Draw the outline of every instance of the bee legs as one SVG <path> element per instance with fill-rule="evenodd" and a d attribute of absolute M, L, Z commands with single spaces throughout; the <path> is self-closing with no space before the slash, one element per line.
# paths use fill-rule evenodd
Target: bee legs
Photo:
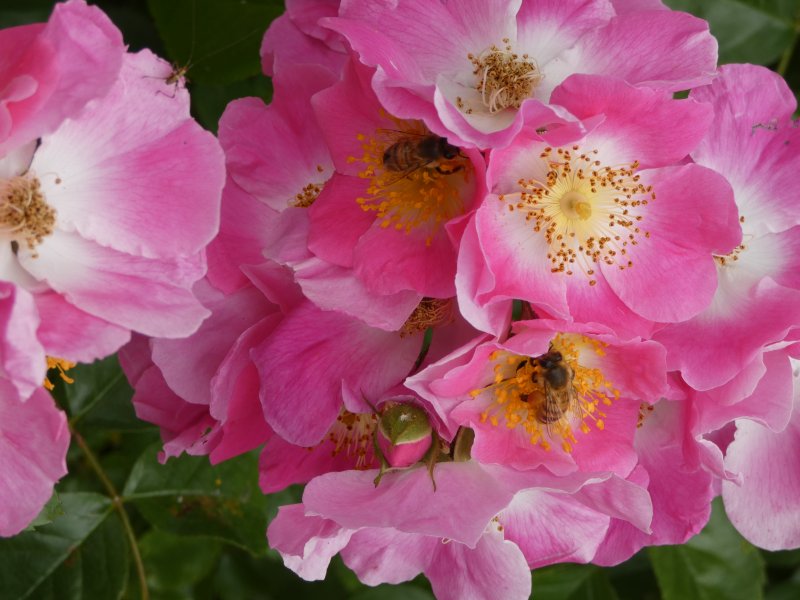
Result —
<path fill-rule="evenodd" d="M 448 175 L 456 173 L 464 169 L 463 165 L 459 165 L 455 166 L 452 170 L 448 170 L 444 169 L 441 165 L 437 165 L 434 170 L 443 175 Z"/>

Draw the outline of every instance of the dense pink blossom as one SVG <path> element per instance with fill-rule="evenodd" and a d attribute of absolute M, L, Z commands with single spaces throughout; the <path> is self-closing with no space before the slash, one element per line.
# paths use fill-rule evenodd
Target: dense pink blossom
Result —
<path fill-rule="evenodd" d="M 730 185 L 717 172 L 692 164 L 679 164 L 704 135 L 712 116 L 709 106 L 689 100 L 673 100 L 654 90 L 637 88 L 615 79 L 575 75 L 554 90 L 553 98 L 587 124 L 588 133 L 570 141 L 549 142 L 549 133 L 525 128 L 507 148 L 491 152 L 487 180 L 491 193 L 476 212 L 474 227 L 468 228 L 462 241 L 457 282 L 466 317 L 477 326 L 499 334 L 497 316 L 491 314 L 492 304 L 515 298 L 527 300 L 538 314 L 604 324 L 624 335 L 650 335 L 656 323 L 687 320 L 707 307 L 716 290 L 715 254 L 730 252 L 742 239 Z"/>
<path fill-rule="evenodd" d="M 445 298 L 453 296 L 456 253 L 453 237 L 459 235 L 457 223 L 474 208 L 483 196 L 483 158 L 475 151 L 459 151 L 454 157 L 420 165 L 413 161 L 407 166 L 404 158 L 397 164 L 385 160 L 386 153 L 399 152 L 397 144 L 407 144 L 433 135 L 420 121 L 395 118 L 382 108 L 370 87 L 370 70 L 352 62 L 339 83 L 315 95 L 312 102 L 337 171 L 310 208 L 309 248 L 317 257 L 350 270 L 372 294 L 389 295 L 409 290 L 423 296 Z"/>
<path fill-rule="evenodd" d="M 152 335 L 179 336 L 193 332 L 208 313 L 193 295 L 191 287 L 205 273 L 204 247 L 217 232 L 223 171 L 222 154 L 214 138 L 190 118 L 186 90 L 172 89 L 164 81 L 171 67 L 147 51 L 125 55 L 120 76 L 109 93 L 87 104 L 79 116 L 64 121 L 56 131 L 43 137 L 39 146 L 27 145 L 15 149 L 2 159 L 2 184 L 9 198 L 27 198 L 39 211 L 16 227 L 2 250 L 2 276 L 34 292 L 48 314 L 59 313 L 61 318 L 42 323 L 42 339 L 48 344 L 47 351 L 74 360 L 91 360 L 114 351 L 129 338 L 130 330 Z M 97 335 L 93 341 L 82 335 L 72 338 L 72 332 L 86 327 Z"/>
<path fill-rule="evenodd" d="M 546 105 L 559 103 L 550 97 L 553 90 L 572 73 L 608 75 L 672 92 L 709 82 L 716 66 L 716 40 L 709 34 L 707 23 L 688 14 L 661 10 L 622 10 L 618 16 L 609 0 L 467 0 L 456 2 L 429 2 L 425 0 L 343 0 L 338 17 L 325 19 L 321 22 L 344 36 L 366 65 L 378 67 L 372 82 L 381 103 L 398 118 L 422 118 L 431 130 L 460 144 L 475 144 L 481 147 L 502 147 L 519 131 L 524 121 L 535 128 L 547 124 L 555 113 Z"/>
<path fill-rule="evenodd" d="M 210 455 L 211 461 L 216 463 L 261 445 L 271 435 L 258 399 L 260 383 L 257 365 L 251 357 L 251 350 L 266 340 L 284 316 L 300 298 L 289 273 L 278 265 L 266 263 L 248 272 L 255 282 L 226 295 L 203 281 L 196 285 L 197 295 L 212 314 L 193 335 L 180 339 L 145 339 L 138 336 L 121 352 L 122 365 L 135 391 L 133 401 L 138 417 L 161 427 L 164 444 L 162 460 L 182 453 Z"/>
<path fill-rule="evenodd" d="M 748 367 L 766 345 L 781 341 L 790 329 L 800 322 L 800 195 L 794 182 L 800 166 L 800 158 L 795 147 L 800 143 L 800 130 L 791 119 L 797 105 L 794 96 L 780 76 L 764 68 L 751 65 L 726 65 L 712 85 L 693 90 L 691 96 L 714 107 L 714 121 L 698 147 L 692 151 L 692 158 L 699 164 L 713 169 L 725 176 L 732 186 L 743 233 L 742 245 L 716 257 L 718 286 L 709 307 L 691 320 L 666 327 L 655 337 L 668 348 L 670 368 L 679 369 L 687 383 L 700 390 L 716 388 L 728 382 Z"/>

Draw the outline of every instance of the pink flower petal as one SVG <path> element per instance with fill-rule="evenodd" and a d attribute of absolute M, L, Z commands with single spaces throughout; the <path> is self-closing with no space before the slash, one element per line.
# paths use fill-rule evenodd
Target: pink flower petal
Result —
<path fill-rule="evenodd" d="M 560 562 L 574 562 L 585 563 L 591 561 L 598 547 L 605 537 L 610 520 L 609 516 L 588 508 L 569 495 L 533 489 L 520 492 L 501 514 L 500 521 L 503 525 L 506 539 L 517 544 L 524 555 L 530 568 L 537 568 Z"/>
<path fill-rule="evenodd" d="M 324 579 L 330 560 L 348 543 L 353 531 L 342 528 L 330 520 L 306 514 L 303 504 L 281 506 L 275 519 L 270 523 L 267 532 L 270 547 L 280 552 L 286 565 L 302 578 L 308 581 Z"/>
<path fill-rule="evenodd" d="M 722 485 L 722 494 L 727 514 L 734 525 L 744 537 L 759 547 L 769 550 L 782 550 L 800 547 L 800 521 L 797 517 L 800 510 L 800 467 L 797 462 L 800 455 L 800 415 L 798 395 L 795 391 L 794 412 L 788 426 L 778 434 L 757 423 L 743 419 L 737 421 L 735 439 L 727 448 L 725 463 L 726 469 L 741 473 L 743 479 L 740 486 L 725 480 Z"/>
<path fill-rule="evenodd" d="M 198 330 L 189 337 L 177 339 L 157 339 L 153 341 L 153 361 L 162 372 L 167 383 L 173 391 L 190 403 L 210 405 L 211 396 L 210 383 L 233 344 L 244 331 L 268 314 L 276 311 L 277 307 L 268 301 L 259 290 L 253 287 L 243 288 L 228 296 L 219 293 L 205 282 L 200 282 L 195 289 L 203 303 L 211 312 L 211 316 L 203 322 Z"/>
<path fill-rule="evenodd" d="M 740 213 L 745 217 L 748 230 L 758 234 L 767 231 L 780 231 L 792 225 L 800 224 L 800 214 L 792 185 L 794 175 L 800 167 L 800 158 L 793 148 L 800 142 L 800 130 L 790 121 L 797 105 L 793 94 L 784 80 L 777 74 L 763 67 L 752 65 L 727 65 L 720 68 L 719 76 L 708 86 L 694 90 L 691 97 L 703 102 L 711 103 L 715 111 L 715 119 L 708 134 L 692 155 L 697 162 L 716 170 L 728 178 L 734 188 Z"/>
<path fill-rule="evenodd" d="M 600 147 L 604 158 L 612 160 L 613 148 L 620 153 L 619 157 L 626 162 L 638 161 L 643 168 L 671 165 L 687 156 L 703 137 L 713 117 L 713 112 L 707 104 L 685 100 L 672 100 L 660 90 L 636 87 L 619 79 L 589 75 L 573 75 L 555 89 L 550 102 L 560 104 L 582 121 L 602 114 L 605 120 L 586 136 L 582 150 L 586 151 L 590 147 Z"/>
<path fill-rule="evenodd" d="M 34 295 L 37 309 L 42 320 L 36 334 L 48 355 L 66 359 L 71 361 L 88 363 L 114 353 L 129 341 L 131 334 L 129 330 L 87 313 L 68 302 L 59 294 L 48 291 Z"/>
<path fill-rule="evenodd" d="M 75 230 L 85 237 L 115 250 L 151 258 L 170 258 L 176 255 L 186 256 L 198 252 L 213 238 L 219 227 L 220 195 L 224 181 L 224 157 L 215 137 L 189 118 L 188 97 L 177 95 L 171 98 L 164 90 L 164 81 L 155 76 L 168 65 L 148 51 L 126 56 L 120 78 L 109 94 L 87 107 L 80 117 L 67 122 L 54 133 L 43 139 L 30 168 L 42 178 L 42 193 L 57 212 L 58 225 L 67 230 Z"/>
<path fill-rule="evenodd" d="M 376 488 L 373 482 L 377 471 L 331 473 L 317 477 L 306 486 L 303 499 L 309 513 L 332 519 L 344 527 L 391 527 L 402 531 L 452 539 L 474 548 L 490 520 L 509 503 L 516 490 L 491 475 L 477 464 L 471 461 L 462 463 L 439 463 L 435 469 L 436 492 L 426 467 L 419 467 L 386 474 Z"/>
<path fill-rule="evenodd" d="M 51 496 L 55 482 L 66 474 L 66 455 L 69 444 L 69 435 L 65 414 L 55 407 L 52 397 L 41 387 L 23 402 L 7 381 L 0 379 L 0 463 L 4 466 L 0 472 L 0 536 L 10 536 L 20 532 L 33 520 Z"/>
<path fill-rule="evenodd" d="M 356 573 L 360 581 L 371 586 L 387 583 L 395 584 L 410 580 L 427 569 L 442 544 L 442 539 L 404 532 L 389 528 L 368 528 L 355 532 L 341 554 L 345 564 Z"/>
<path fill-rule="evenodd" d="M 6 29 L 0 32 L 0 54 L 4 59 L 4 66 L 0 68 L 0 156 L 15 147 L 35 139 L 56 129 L 66 118 L 76 116 L 90 100 L 104 96 L 114 82 L 121 65 L 124 49 L 121 33 L 100 9 L 88 6 L 81 0 L 73 0 L 69 2 L 57 4 L 48 23 Z"/>
<path fill-rule="evenodd" d="M 479 539 L 474 549 L 462 544 L 454 543 L 444 544 L 435 555 L 431 565 L 426 571 L 436 597 L 440 600 L 460 600 L 464 599 L 477 600 L 500 598 L 511 600 L 525 600 L 531 596 L 531 581 L 530 572 L 522 552 L 513 542 L 503 539 L 503 534 L 491 526 L 488 531 Z"/>
<path fill-rule="evenodd" d="M 220 120 L 219 137 L 224 150 L 229 174 L 242 188 L 275 210 L 281 211 L 292 205 L 308 184 L 322 185 L 333 173 L 333 165 L 311 106 L 311 96 L 332 85 L 336 81 L 331 71 L 315 65 L 294 65 L 289 68 L 280 68 L 272 81 L 275 89 L 272 103 L 266 107 L 258 98 L 244 98 L 231 102 Z M 279 169 L 274 168 L 278 164 L 283 166 Z"/>
<path fill-rule="evenodd" d="M 0 385 L 8 386 L 8 391 L 3 392 L 5 398 L 5 394 L 17 396 L 23 401 L 31 395 L 36 389 L 41 388 L 46 372 L 45 352 L 37 338 L 37 330 L 40 326 L 40 319 L 32 296 L 24 290 L 4 281 L 0 280 L 0 338 L 2 342 L 0 349 Z"/>
<path fill-rule="evenodd" d="M 56 230 L 36 248 L 39 254 L 36 258 L 20 252 L 20 261 L 31 274 L 43 280 L 78 308 L 116 325 L 158 337 L 172 337 L 185 336 L 194 332 L 208 313 L 191 292 L 192 283 L 202 277 L 205 267 L 202 255 L 181 259 L 166 260 L 148 259 L 120 253 L 87 240 L 74 233 L 68 233 Z"/>
<path fill-rule="evenodd" d="M 276 432 L 288 441 L 303 446 L 313 445 L 320 441 L 336 418 L 341 407 L 343 385 L 369 398 L 375 398 L 401 381 L 409 372 L 418 354 L 421 342 L 420 336 L 412 335 L 403 338 L 397 333 L 371 328 L 360 321 L 339 313 L 322 311 L 307 302 L 288 315 L 265 342 L 253 350 L 252 356 L 262 377 L 261 399 L 267 421 Z"/>
<path fill-rule="evenodd" d="M 581 65 L 571 72 L 593 73 L 619 77 L 630 82 L 673 92 L 691 88 L 708 83 L 715 72 L 717 57 L 717 41 L 710 35 L 706 21 L 685 13 L 673 11 L 639 11 L 624 13 L 613 19 L 605 27 L 594 30 L 581 38 L 573 51 L 567 54 L 566 61 L 569 65 Z M 654 56 L 662 57 L 657 62 L 650 59 Z"/>

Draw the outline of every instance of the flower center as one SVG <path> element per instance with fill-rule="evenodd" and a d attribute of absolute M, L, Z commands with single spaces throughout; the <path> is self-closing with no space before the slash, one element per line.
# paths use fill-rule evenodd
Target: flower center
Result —
<path fill-rule="evenodd" d="M 588 276 L 590 285 L 596 285 L 595 266 L 600 262 L 623 270 L 634 266 L 628 255 L 629 247 L 637 245 L 642 238 L 648 238 L 650 233 L 639 228 L 645 208 L 656 197 L 652 186 L 645 186 L 636 172 L 639 166 L 638 161 L 622 166 L 604 166 L 595 157 L 599 152 L 581 153 L 578 145 L 568 149 L 545 148 L 539 157 L 546 163 L 546 174 L 543 180 L 522 178 L 518 183 L 522 189 L 521 193 L 500 195 L 498 199 L 508 203 L 509 212 L 519 211 L 532 224 L 534 231 L 543 234 L 550 247 L 547 257 L 551 263 L 551 271 L 572 275 L 576 268 Z"/>
<path fill-rule="evenodd" d="M 590 433 L 592 424 L 597 430 L 604 430 L 606 413 L 600 408 L 612 405 L 612 399 L 618 399 L 620 394 L 605 377 L 600 369 L 585 367 L 580 362 L 581 352 L 591 352 L 603 357 L 606 344 L 578 334 L 557 334 L 552 341 L 548 353 L 537 357 L 522 356 L 499 350 L 489 355 L 494 364 L 494 383 L 471 392 L 472 398 L 483 397 L 490 402 L 481 414 L 481 420 L 497 427 L 502 420 L 508 429 L 523 428 L 532 443 L 550 451 L 552 441 L 560 438 L 562 450 L 569 453 L 576 442 L 574 427 L 586 434 Z"/>
<path fill-rule="evenodd" d="M 310 183 L 303 187 L 301 191 L 295 195 L 294 199 L 290 202 L 291 206 L 303 208 L 306 208 L 311 206 L 320 194 L 326 182 L 321 183 Z M 324 173 L 324 167 L 320 165 L 317 165 L 316 170 L 320 173 Z"/>
<path fill-rule="evenodd" d="M 349 157 L 348 162 L 361 162 L 364 166 L 358 176 L 369 181 L 367 196 L 356 198 L 363 211 L 375 213 L 383 228 L 392 227 L 407 234 L 420 227 L 427 235 L 425 242 L 429 245 L 433 236 L 445 222 L 463 213 L 465 208 L 462 193 L 472 173 L 472 163 L 444 138 L 434 135 L 419 121 L 408 121 L 392 118 L 396 125 L 396 130 L 380 129 L 371 137 L 360 134 L 356 137 L 362 142 L 363 155 L 359 158 Z"/>
<path fill-rule="evenodd" d="M 378 464 L 374 454 L 373 437 L 378 421 L 377 415 L 370 413 L 351 413 L 343 408 L 336 421 L 331 427 L 325 439 L 321 444 L 327 441 L 332 444 L 331 456 L 335 457 L 344 451 L 345 456 L 354 460 L 356 469 L 368 469 L 374 467 Z"/>
<path fill-rule="evenodd" d="M 450 323 L 453 319 L 453 298 L 441 299 L 424 297 L 400 329 L 400 336 L 405 337 L 416 333 L 423 332 L 429 328 Z"/>
<path fill-rule="evenodd" d="M 31 176 L 19 176 L 0 181 L 0 232 L 10 234 L 12 241 L 25 244 L 34 257 L 38 256 L 34 248 L 43 241 L 46 236 L 52 233 L 55 227 L 55 221 L 56 211 L 47 204 L 41 191 L 39 179 Z"/>
<path fill-rule="evenodd" d="M 536 63 L 528 54 L 519 55 L 513 52 L 509 38 L 504 38 L 502 49 L 494 45 L 478 55 L 468 54 L 468 58 L 473 65 L 476 78 L 476 88 L 480 94 L 482 103 L 490 113 L 496 113 L 508 108 L 518 109 L 523 101 L 532 96 L 536 87 L 544 78 Z"/>

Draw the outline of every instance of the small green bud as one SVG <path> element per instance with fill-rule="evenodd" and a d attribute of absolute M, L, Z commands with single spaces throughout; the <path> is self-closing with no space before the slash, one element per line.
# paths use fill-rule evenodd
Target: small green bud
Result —
<path fill-rule="evenodd" d="M 378 426 L 382 435 L 394 445 L 414 443 L 431 436 L 432 428 L 426 412 L 418 406 L 406 403 L 392 403 L 382 408 Z"/>

